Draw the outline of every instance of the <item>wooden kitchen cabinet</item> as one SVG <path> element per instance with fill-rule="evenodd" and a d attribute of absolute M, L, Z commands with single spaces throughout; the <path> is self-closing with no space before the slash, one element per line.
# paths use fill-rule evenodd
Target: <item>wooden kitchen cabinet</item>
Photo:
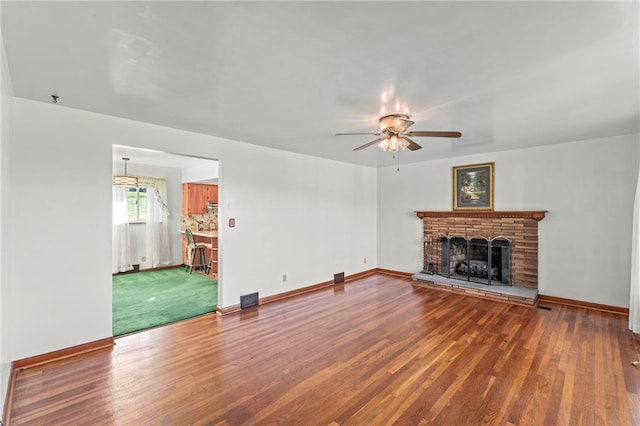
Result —
<path fill-rule="evenodd" d="M 217 204 L 218 202 L 218 185 L 207 185 L 207 202 Z"/>
<path fill-rule="evenodd" d="M 183 215 L 192 214 L 205 214 L 207 210 L 207 204 L 212 202 L 217 203 L 218 197 L 218 185 L 212 185 L 189 183 L 183 183 Z M 216 201 L 211 201 L 214 197 Z"/>

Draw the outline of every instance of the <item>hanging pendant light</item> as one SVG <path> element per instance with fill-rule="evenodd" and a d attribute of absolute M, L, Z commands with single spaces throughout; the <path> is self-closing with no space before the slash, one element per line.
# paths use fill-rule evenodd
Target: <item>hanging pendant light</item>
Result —
<path fill-rule="evenodd" d="M 124 175 L 113 175 L 113 186 L 134 187 L 138 187 L 138 178 L 135 176 L 127 176 L 127 163 L 130 159 L 126 157 L 122 157 L 122 161 L 123 159 L 125 164 L 124 169 Z"/>

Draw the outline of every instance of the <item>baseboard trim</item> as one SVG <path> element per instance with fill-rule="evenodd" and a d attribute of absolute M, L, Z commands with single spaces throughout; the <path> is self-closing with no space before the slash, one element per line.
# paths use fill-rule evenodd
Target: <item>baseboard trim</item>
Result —
<path fill-rule="evenodd" d="M 540 294 L 538 296 L 538 303 L 547 302 L 552 303 L 595 310 L 629 316 L 629 309 L 621 307 L 607 305 L 588 302 Z"/>
<path fill-rule="evenodd" d="M 183 265 L 179 264 L 175 265 L 169 265 L 157 267 L 153 268 L 139 269 L 139 272 L 144 272 L 155 271 L 171 269 L 180 268 L 184 267 Z"/>
<path fill-rule="evenodd" d="M 138 268 L 130 271 L 121 272 L 117 273 L 112 273 L 112 276 L 127 274 L 145 272 L 155 271 L 162 270 L 178 268 L 182 268 L 186 265 L 177 264 L 175 265 L 171 265 L 163 266 L 152 268 L 140 269 L 138 264 L 133 267 L 138 266 Z"/>
<path fill-rule="evenodd" d="M 363 271 L 347 276 L 345 276 L 345 282 L 349 282 L 376 274 L 379 271 L 376 269 L 371 269 L 369 270 Z"/>
<path fill-rule="evenodd" d="M 216 309 L 216 314 L 224 316 L 232 313 L 239 312 L 241 309 L 240 304 L 236 304 L 238 305 L 233 305 L 226 307 L 222 307 L 218 306 Z"/>
<path fill-rule="evenodd" d="M 112 347 L 115 343 L 114 337 L 109 337 L 103 339 L 51 352 L 35 356 L 14 361 L 12 366 L 13 370 L 22 370 L 55 361 L 79 355 L 90 352 Z"/>
<path fill-rule="evenodd" d="M 411 279 L 411 278 L 413 274 L 411 273 L 385 269 L 380 268 L 376 268 L 374 271 L 377 273 L 382 273 L 380 274 L 388 275 L 401 278 Z"/>
<path fill-rule="evenodd" d="M 367 276 L 374 275 L 377 271 L 375 268 L 370 270 L 364 271 L 347 276 L 345 276 L 345 281 L 335 285 L 333 280 L 324 282 L 301 288 L 265 297 L 259 299 L 259 305 L 262 305 L 298 296 L 307 293 L 320 290 L 326 288 L 332 287 L 336 285 L 341 285 Z M 241 311 L 239 303 L 238 305 L 233 305 L 226 307 L 217 307 L 216 313 L 220 315 L 227 315 Z"/>
<path fill-rule="evenodd" d="M 564 305 L 584 308 L 623 315 L 629 315 L 629 309 L 627 308 L 613 306 L 594 303 L 539 294 L 538 296 L 537 303 L 544 302 L 555 303 Z M 294 297 L 302 294 L 327 288 L 336 285 L 331 281 L 321 283 L 262 298 L 259 301 L 259 305 L 265 304 Z M 379 268 L 375 268 L 350 275 L 345 277 L 345 282 L 339 285 L 362 278 L 373 275 L 377 273 L 407 279 L 411 279 L 412 273 Z M 239 304 L 226 307 L 219 307 L 215 310 L 218 315 L 226 315 L 241 311 Z"/>
<path fill-rule="evenodd" d="M 269 296 L 264 297 L 259 299 L 259 305 L 262 305 L 294 297 L 302 294 L 319 290 L 329 287 L 333 286 L 334 284 L 333 280 L 309 286 Z"/>

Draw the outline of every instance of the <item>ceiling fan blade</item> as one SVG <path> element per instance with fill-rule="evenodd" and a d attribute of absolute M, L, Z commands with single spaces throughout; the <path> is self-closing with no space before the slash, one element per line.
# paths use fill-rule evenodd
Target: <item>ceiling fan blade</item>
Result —
<path fill-rule="evenodd" d="M 410 131 L 412 132 L 407 132 L 403 135 L 414 137 L 438 137 L 457 138 L 461 137 L 461 133 L 456 131 Z"/>
<path fill-rule="evenodd" d="M 375 144 L 379 143 L 382 139 L 376 139 L 376 140 L 369 142 L 365 144 L 354 149 L 352 150 L 354 151 L 358 151 L 368 147 Z"/>
<path fill-rule="evenodd" d="M 407 137 L 402 137 L 402 139 L 406 140 L 409 144 L 407 147 L 408 150 L 415 151 L 421 149 L 422 147 L 414 141 Z"/>
<path fill-rule="evenodd" d="M 380 136 L 380 133 L 337 133 L 336 136 L 343 135 L 373 135 Z"/>

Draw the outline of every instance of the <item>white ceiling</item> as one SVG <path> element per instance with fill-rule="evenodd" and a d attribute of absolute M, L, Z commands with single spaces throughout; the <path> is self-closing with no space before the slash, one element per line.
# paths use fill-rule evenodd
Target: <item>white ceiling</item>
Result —
<path fill-rule="evenodd" d="M 46 102 L 56 92 L 60 105 L 198 132 L 299 153 L 378 167 L 393 164 L 392 156 L 373 147 L 355 153 L 351 149 L 376 138 L 368 136 L 333 136 L 338 132 L 376 132 L 378 115 L 407 105 L 416 124 L 409 130 L 458 130 L 464 135 L 460 139 L 416 138 L 424 149 L 401 154 L 402 163 L 639 132 L 640 88 L 638 2 L 479 2 L 244 2 L 60 2 L 2 1 L 2 32 L 15 96 Z"/>

